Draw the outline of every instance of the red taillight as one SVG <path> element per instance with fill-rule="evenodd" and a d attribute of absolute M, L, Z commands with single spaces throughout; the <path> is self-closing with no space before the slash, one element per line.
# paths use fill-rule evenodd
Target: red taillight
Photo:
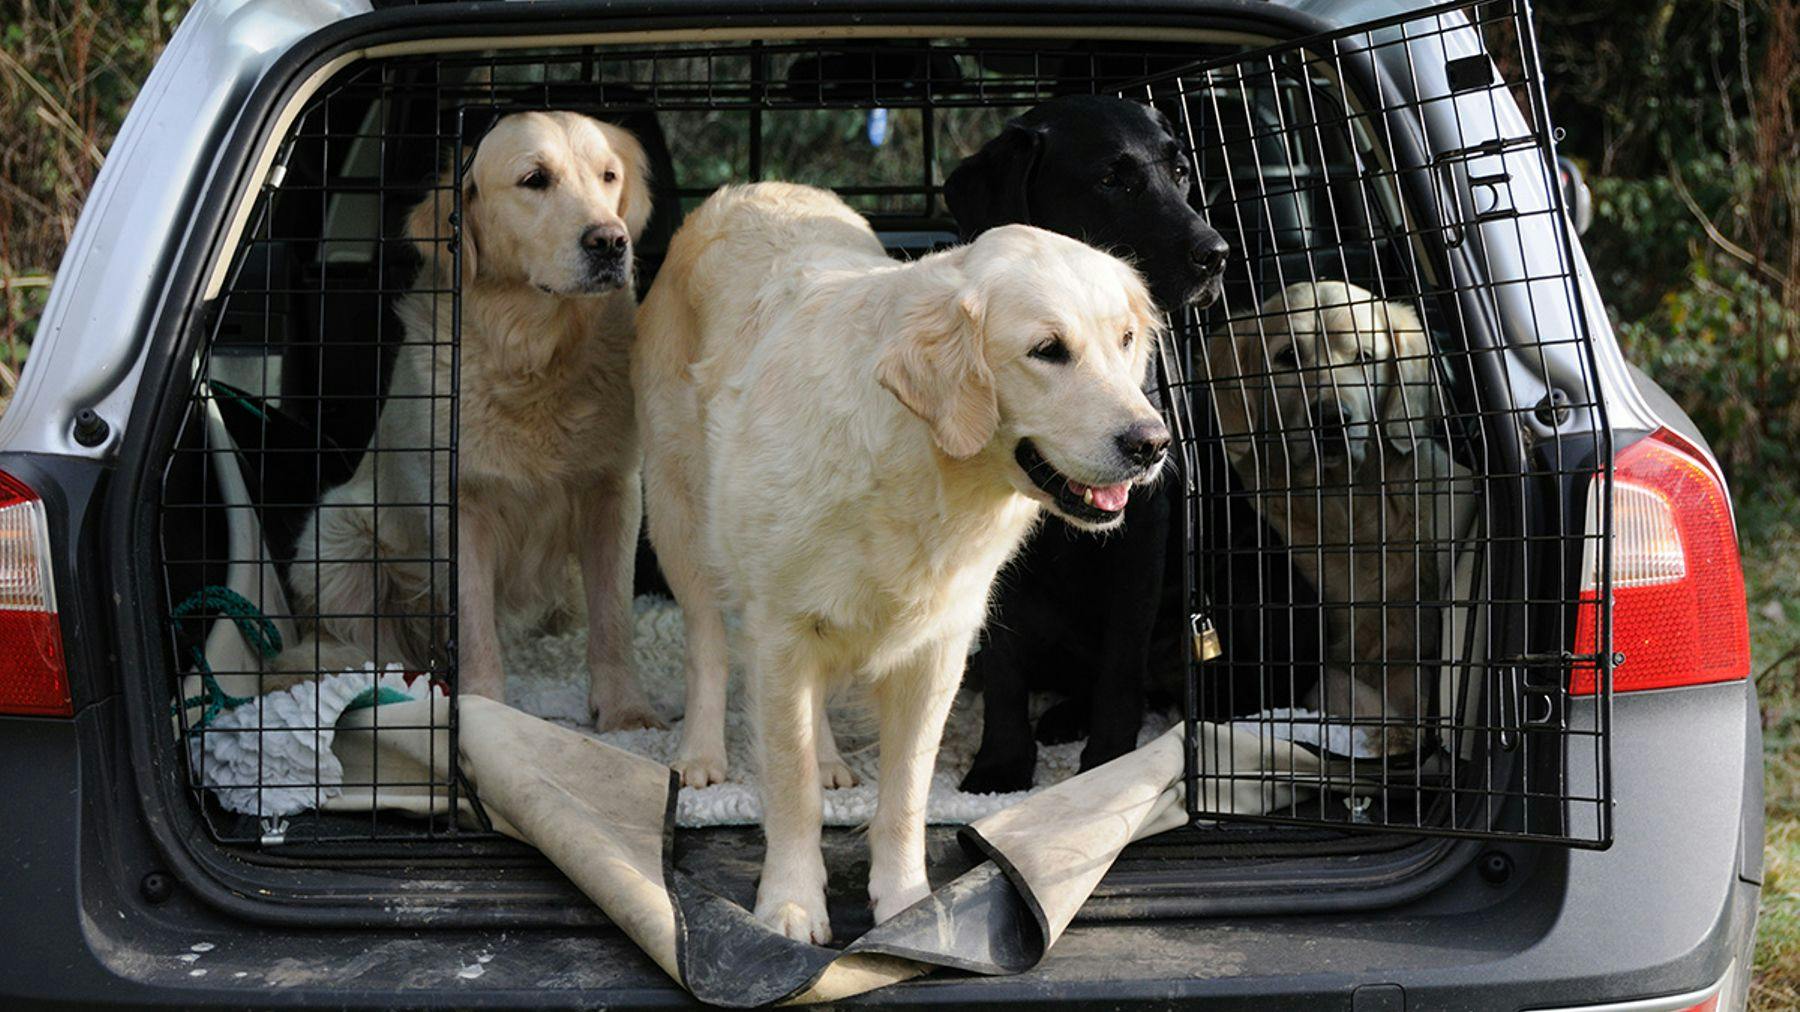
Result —
<path fill-rule="evenodd" d="M 1688 442 L 1665 428 L 1619 452 L 1614 463 L 1612 561 L 1612 650 L 1620 659 L 1613 672 L 1614 691 L 1641 690 L 1746 679 L 1750 664 L 1746 601 L 1740 557 L 1728 499 L 1721 481 Z M 1576 631 L 1576 653 L 1596 654 L 1598 557 L 1590 541 Z M 1577 668 L 1570 688 L 1574 694 L 1593 694 L 1596 680 L 1593 668 Z M 1598 530 L 1598 478 L 1590 490 L 1589 531 Z"/>
<path fill-rule="evenodd" d="M 0 471 L 0 714 L 55 716 L 70 716 L 73 712 L 65 666 L 52 577 L 50 540 L 45 506 L 35 492 L 11 476 Z"/>

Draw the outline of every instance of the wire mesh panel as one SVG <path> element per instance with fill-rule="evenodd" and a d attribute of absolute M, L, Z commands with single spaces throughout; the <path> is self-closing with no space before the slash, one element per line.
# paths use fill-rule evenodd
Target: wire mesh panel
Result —
<path fill-rule="evenodd" d="M 868 215 L 895 256 L 913 256 L 956 241 L 941 182 L 1012 116 L 1058 94 L 1108 93 L 1156 105 L 1188 148 L 1208 218 L 1234 248 L 1222 299 L 1174 321 L 1163 385 L 1189 493 L 1185 584 L 1196 631 L 1215 625 L 1224 653 L 1187 671 L 1186 714 L 1194 731 L 1187 790 L 1195 822 L 1238 817 L 1447 832 L 1504 832 L 1596 842 L 1605 839 L 1606 517 L 1582 512 L 1589 481 L 1607 481 L 1608 440 L 1580 315 L 1527 22 L 1514 5 L 1468 4 L 1290 44 L 922 39 L 605 46 L 387 58 L 353 65 L 302 109 L 258 198 L 223 294 L 209 307 L 160 501 L 162 567 L 178 764 L 216 839 L 241 844 L 465 836 L 482 824 L 478 802 L 455 769 L 458 644 L 457 493 L 465 174 L 483 137 L 505 115 L 528 110 L 581 111 L 632 130 L 649 158 L 655 211 L 636 248 L 639 291 L 648 286 L 683 212 L 721 184 L 779 178 L 831 187 Z M 330 744 L 340 735 L 426 735 L 447 773 L 336 769 Z M 1200 747 L 1202 721 L 1230 722 L 1274 753 L 1306 751 L 1278 777 Z M 407 586 L 404 606 L 322 607 L 331 580 Z M 387 694 L 446 697 L 425 724 L 394 724 L 379 705 L 349 724 L 338 719 Z M 377 548 L 326 566 L 321 527 L 350 517 Z M 1590 703 L 1569 693 L 1573 670 L 1602 676 Z M 407 816 L 384 811 L 383 791 L 423 796 Z M 1599 646 L 1571 647 L 1584 613 Z"/>
<path fill-rule="evenodd" d="M 1191 140 L 1211 219 L 1235 248 L 1223 299 L 1178 331 L 1179 396 L 1191 485 L 1191 585 L 1196 641 L 1218 637 L 1194 662 L 1191 713 L 1256 732 L 1262 754 L 1304 755 L 1276 774 L 1193 725 L 1190 813 L 1460 834 L 1506 833 L 1601 845 L 1609 840 L 1606 727 L 1606 601 L 1606 493 L 1585 513 L 1590 486 L 1609 488 L 1610 444 L 1579 297 L 1526 10 L 1521 3 L 1460 4 L 1183 68 L 1130 86 L 1177 115 Z M 1574 696 L 1570 685 L 1599 683 L 1599 698 Z M 1592 630 L 1576 645 L 1576 622 Z"/>
<path fill-rule="evenodd" d="M 436 287 L 419 268 L 415 240 L 401 224 L 410 206 L 431 193 L 427 180 L 449 169 L 450 135 L 413 117 L 410 132 L 389 132 L 403 102 L 430 102 L 434 88 L 392 67 L 371 64 L 310 100 L 285 140 L 278 167 L 261 192 L 223 294 L 204 319 L 205 335 L 193 365 L 185 418 L 163 475 L 160 529 L 179 753 L 212 833 L 222 841 L 267 843 L 453 834 L 452 820 L 403 818 L 382 810 L 381 794 L 422 793 L 426 812 L 454 810 L 467 792 L 453 772 L 342 769 L 330 746 L 347 735 L 420 735 L 436 760 L 454 728 L 453 706 L 422 723 L 397 721 L 374 703 L 400 695 L 447 695 L 455 686 L 456 396 L 454 381 L 458 348 L 453 332 L 406 333 L 395 314 L 402 297 L 457 304 L 457 286 Z M 369 549 L 332 555 L 323 548 L 333 523 L 367 525 Z M 423 386 L 395 383 L 399 361 L 410 354 L 443 363 Z M 413 589 L 403 610 L 377 604 L 376 588 L 398 579 Z M 328 606 L 324 586 L 335 579 L 356 586 L 357 607 Z M 342 797 L 371 798 L 355 814 L 325 818 L 318 812 Z M 422 425 L 378 425 L 384 411 L 411 411 Z M 367 708 L 369 730 L 342 729 L 339 716 Z"/>
<path fill-rule="evenodd" d="M 394 58 L 354 64 L 304 105 L 261 188 L 220 297 L 209 306 L 157 505 L 175 752 L 208 828 L 218 841 L 266 845 L 468 835 L 468 823 L 443 814 L 480 808 L 456 769 L 458 664 L 457 465 L 465 173 L 482 138 L 503 116 L 530 110 L 575 110 L 628 127 L 647 149 L 656 210 L 637 246 L 639 288 L 647 287 L 682 211 L 723 183 L 777 177 L 829 186 L 882 222 L 897 254 L 912 255 L 955 240 L 937 193 L 941 178 L 1013 113 L 1062 90 L 1096 90 L 1095 54 L 1046 56 L 1029 48 L 908 40 L 892 44 L 750 44 L 589 47 Z M 433 760 L 419 771 L 341 770 L 332 746 L 354 736 L 423 735 Z M 425 723 L 396 724 L 377 703 L 395 694 L 447 698 Z M 369 547 L 347 553 L 326 548 L 332 527 L 358 527 Z M 334 606 L 327 586 L 363 588 L 358 607 Z M 1142 55 L 1106 51 L 1136 76 L 1150 69 Z M 400 316 L 409 303 L 428 325 L 407 327 Z M 367 726 L 348 727 L 340 716 L 362 709 Z"/>

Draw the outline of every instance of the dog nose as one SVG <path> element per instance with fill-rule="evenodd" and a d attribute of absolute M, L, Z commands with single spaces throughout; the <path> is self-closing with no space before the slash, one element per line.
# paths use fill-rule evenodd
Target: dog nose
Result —
<path fill-rule="evenodd" d="M 1341 449 L 1341 442 L 1350 426 L 1340 406 L 1333 402 L 1324 402 L 1315 406 L 1313 410 L 1314 428 L 1317 435 L 1326 441 L 1329 449 Z"/>
<path fill-rule="evenodd" d="M 1116 438 L 1119 450 L 1126 459 L 1139 466 L 1147 468 L 1159 463 L 1166 453 L 1171 440 L 1170 433 L 1166 425 L 1160 420 L 1136 422 Z"/>
<path fill-rule="evenodd" d="M 622 256 L 629 245 L 629 239 L 623 227 L 618 225 L 591 225 L 581 234 L 580 243 L 590 256 L 609 258 Z"/>
<path fill-rule="evenodd" d="M 1190 251 L 1191 260 L 1204 277 L 1209 280 L 1217 277 L 1224 273 L 1229 246 L 1216 232 L 1201 240 Z"/>

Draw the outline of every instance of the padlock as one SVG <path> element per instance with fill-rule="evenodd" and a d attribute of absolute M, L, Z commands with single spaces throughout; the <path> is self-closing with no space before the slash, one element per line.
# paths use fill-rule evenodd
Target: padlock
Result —
<path fill-rule="evenodd" d="M 1223 651 L 1218 633 L 1209 617 L 1195 613 L 1191 618 L 1192 639 L 1194 656 L 1197 661 L 1204 662 L 1210 661 L 1220 656 Z"/>

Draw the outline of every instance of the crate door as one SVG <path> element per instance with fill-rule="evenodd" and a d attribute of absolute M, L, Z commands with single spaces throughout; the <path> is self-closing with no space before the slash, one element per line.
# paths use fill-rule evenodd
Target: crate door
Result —
<path fill-rule="evenodd" d="M 1162 365 L 1187 495 L 1188 602 L 1195 643 L 1188 684 L 1190 816 L 1197 822 L 1237 819 L 1464 836 L 1520 836 L 1602 847 L 1611 838 L 1608 795 L 1610 439 L 1577 279 L 1529 19 L 1523 4 L 1464 3 L 1207 60 L 1131 82 L 1118 93 L 1157 105 L 1189 144 L 1207 216 L 1234 248 L 1221 299 L 1178 319 Z"/>

